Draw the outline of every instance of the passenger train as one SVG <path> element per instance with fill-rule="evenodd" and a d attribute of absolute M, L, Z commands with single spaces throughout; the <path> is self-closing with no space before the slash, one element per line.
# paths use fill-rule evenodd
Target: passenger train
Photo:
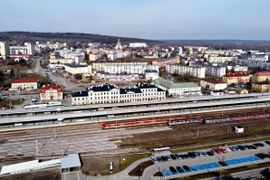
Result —
<path fill-rule="evenodd" d="M 253 121 L 265 119 L 270 118 L 270 111 L 265 111 L 267 112 L 262 112 L 242 113 L 238 113 L 229 115 L 221 116 L 211 116 L 191 115 L 193 116 L 187 115 L 183 116 L 167 117 L 152 119 L 154 118 L 148 119 L 134 120 L 128 121 L 122 122 L 124 121 L 118 122 L 105 122 L 100 124 L 100 127 L 103 129 L 117 128 L 126 127 L 142 126 L 147 125 L 162 124 L 166 124 L 170 126 L 178 125 L 183 124 L 199 123 L 204 124 L 225 123 L 232 122 L 247 121 L 251 120 Z"/>

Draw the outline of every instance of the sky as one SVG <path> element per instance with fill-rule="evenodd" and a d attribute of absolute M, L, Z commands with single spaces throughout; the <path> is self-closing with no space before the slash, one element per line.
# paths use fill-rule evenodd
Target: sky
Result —
<path fill-rule="evenodd" d="M 49 32 L 77 32 L 121 36 L 162 40 L 167 39 L 230 39 L 253 40 L 270 40 L 270 0 L 0 0 L 0 31 L 26 31 Z"/>

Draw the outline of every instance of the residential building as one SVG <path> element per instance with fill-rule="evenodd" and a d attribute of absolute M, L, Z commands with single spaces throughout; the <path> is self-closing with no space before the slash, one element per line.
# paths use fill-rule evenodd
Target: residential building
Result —
<path fill-rule="evenodd" d="M 118 62 L 120 63 L 115 62 L 107 63 L 95 63 L 94 61 L 93 66 L 93 70 L 96 72 L 100 72 L 112 74 L 144 74 L 145 72 L 145 70 L 155 70 L 159 72 L 159 67 L 155 65 L 148 65 L 147 62 Z"/>
<path fill-rule="evenodd" d="M 225 51 L 221 50 L 206 50 L 204 53 L 204 58 L 207 58 L 211 56 L 211 57 L 224 56 L 225 55 Z"/>
<path fill-rule="evenodd" d="M 92 67 L 90 65 L 76 64 L 65 64 L 64 67 L 66 72 L 67 72 L 72 75 L 80 74 L 86 76 L 90 76 L 92 73 Z"/>
<path fill-rule="evenodd" d="M 270 72 L 268 71 L 261 71 L 263 72 L 258 72 L 253 75 L 252 80 L 253 82 L 260 83 L 270 83 Z"/>
<path fill-rule="evenodd" d="M 10 52 L 8 43 L 4 42 L 0 42 L 0 58 L 6 59 L 7 56 L 9 56 Z"/>
<path fill-rule="evenodd" d="M 270 84 L 258 83 L 252 83 L 252 91 L 255 92 L 262 92 L 260 93 L 265 92 L 270 92 Z"/>
<path fill-rule="evenodd" d="M 225 75 L 226 75 L 226 67 L 224 66 L 220 66 L 216 64 L 212 65 L 205 66 L 206 70 L 206 74 L 207 76 L 222 77 Z"/>
<path fill-rule="evenodd" d="M 63 100 L 63 91 L 61 87 L 57 85 L 46 85 L 42 87 L 39 92 L 40 94 L 40 100 L 43 101 L 59 101 Z"/>
<path fill-rule="evenodd" d="M 250 76 L 245 72 L 229 72 L 231 73 L 227 73 L 223 78 L 223 79 L 228 85 L 235 84 L 245 84 L 249 82 L 250 82 Z"/>
<path fill-rule="evenodd" d="M 233 66 L 229 65 L 228 67 L 227 65 L 227 70 L 230 72 L 248 72 L 248 66 L 243 66 L 237 65 Z"/>
<path fill-rule="evenodd" d="M 254 60 L 242 59 L 238 59 L 234 61 L 236 62 L 235 63 L 239 65 L 246 66 L 248 66 L 250 68 L 258 68 L 264 70 L 270 70 L 270 63 L 267 61 L 258 61 Z"/>
<path fill-rule="evenodd" d="M 158 100 L 162 100 L 166 98 L 166 94 L 165 91 L 164 91 L 152 84 L 147 84 L 143 83 L 145 84 L 138 84 L 134 87 L 123 88 L 119 88 L 115 85 L 107 84 L 92 86 L 89 87 L 85 93 L 85 91 L 72 93 L 72 105 L 96 104 L 112 103 L 131 102 L 145 101 Z"/>
<path fill-rule="evenodd" d="M 227 83 L 221 80 L 217 79 L 207 78 L 209 79 L 204 79 L 200 81 L 200 86 L 204 89 L 214 91 L 218 91 L 222 90 L 222 91 L 227 88 Z"/>
<path fill-rule="evenodd" d="M 205 78 L 205 75 L 206 71 L 205 67 L 197 66 L 188 66 L 180 64 L 169 64 L 167 65 L 166 66 L 166 72 L 170 73 L 170 74 L 187 75 L 196 77 L 201 78 Z"/>
<path fill-rule="evenodd" d="M 159 78 L 159 72 L 155 70 L 147 70 L 149 69 L 145 70 L 144 77 L 145 75 L 145 79 L 146 81 L 151 80 L 149 81 L 155 80 Z"/>
<path fill-rule="evenodd" d="M 208 58 L 208 62 L 211 63 L 222 64 L 230 62 L 232 62 L 235 57 L 225 57 L 217 56 L 218 57 L 213 56 L 215 57 L 211 56 L 209 57 Z"/>
<path fill-rule="evenodd" d="M 61 59 L 57 58 L 57 59 L 52 58 L 54 59 L 49 59 L 50 64 L 64 64 L 62 65 L 67 64 L 71 64 L 75 63 L 75 60 L 73 59 L 67 59 L 65 58 Z"/>
<path fill-rule="evenodd" d="M 129 46 L 131 48 L 146 48 L 147 46 L 147 44 L 145 43 L 141 43 L 137 42 L 135 43 L 130 43 Z"/>
<path fill-rule="evenodd" d="M 113 74 L 103 73 L 97 72 L 99 73 L 96 73 L 95 77 L 98 79 L 100 79 L 108 81 L 123 81 L 121 82 L 130 81 L 136 81 L 140 80 L 140 75 L 138 74 Z"/>
<path fill-rule="evenodd" d="M 180 63 L 180 58 L 178 57 L 174 58 L 172 58 L 166 59 L 156 60 L 152 61 L 152 65 L 156 65 L 160 67 L 158 68 L 162 68 L 166 67 L 167 64 L 176 64 Z"/>
<path fill-rule="evenodd" d="M 165 80 L 160 78 L 156 80 L 155 79 L 154 84 L 161 89 L 166 91 L 169 96 L 178 96 L 195 95 L 201 95 L 201 87 L 197 84 L 192 82 L 174 83 L 173 81 Z"/>
<path fill-rule="evenodd" d="M 19 91 L 26 91 L 37 90 L 37 80 L 35 79 L 29 78 L 31 79 L 16 79 L 12 80 L 11 87 L 11 89 L 9 90 L 16 91 L 14 90 Z"/>

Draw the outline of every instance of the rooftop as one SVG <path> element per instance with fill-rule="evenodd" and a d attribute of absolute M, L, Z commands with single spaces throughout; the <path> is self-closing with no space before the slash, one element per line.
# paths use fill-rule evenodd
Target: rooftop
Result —
<path fill-rule="evenodd" d="M 90 91 L 98 92 L 109 91 L 113 89 L 117 89 L 117 86 L 109 84 L 101 84 L 103 85 L 91 86 L 87 89 Z"/>
<path fill-rule="evenodd" d="M 72 95 L 72 97 L 84 97 L 88 96 L 88 91 L 76 91 L 78 92 L 73 92 Z"/>
<path fill-rule="evenodd" d="M 57 90 L 57 92 L 62 92 L 62 88 L 58 85 L 47 85 L 43 86 L 40 90 L 40 93 L 44 93 L 48 90 Z"/>
<path fill-rule="evenodd" d="M 160 78 L 156 80 L 155 83 L 166 88 L 167 89 L 182 88 L 197 87 L 199 87 L 196 83 L 192 82 L 175 83 L 173 81 L 165 80 Z"/>
<path fill-rule="evenodd" d="M 255 76 L 270 76 L 270 72 L 268 71 L 261 71 L 263 72 L 258 72 L 253 75 Z"/>
<path fill-rule="evenodd" d="M 16 79 L 12 80 L 12 83 L 35 83 L 38 81 L 36 79 L 30 78 L 28 79 Z"/>
<path fill-rule="evenodd" d="M 77 167 L 81 167 L 81 162 L 78 154 L 72 154 L 68 155 L 62 158 L 61 161 L 61 168 L 64 169 Z"/>

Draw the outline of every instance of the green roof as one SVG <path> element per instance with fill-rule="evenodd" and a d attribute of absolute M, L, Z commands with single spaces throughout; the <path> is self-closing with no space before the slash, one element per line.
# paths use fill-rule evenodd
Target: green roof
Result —
<path fill-rule="evenodd" d="M 191 82 L 175 83 L 173 81 L 165 80 L 160 78 L 154 81 L 155 84 L 163 87 L 167 89 L 182 88 L 198 87 L 199 87 L 197 83 Z"/>

